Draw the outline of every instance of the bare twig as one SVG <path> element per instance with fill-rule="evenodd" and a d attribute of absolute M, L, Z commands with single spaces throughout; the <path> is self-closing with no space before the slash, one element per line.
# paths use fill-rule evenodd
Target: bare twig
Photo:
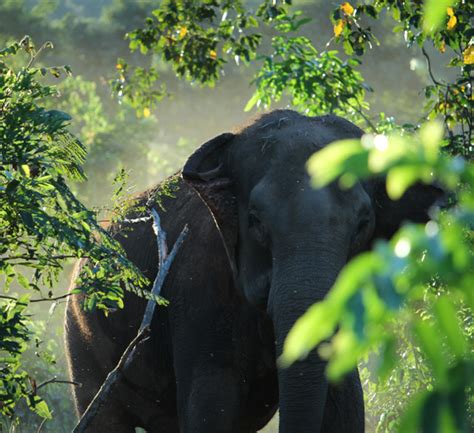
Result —
<path fill-rule="evenodd" d="M 45 258 L 39 258 L 26 254 L 20 254 L 22 255 L 18 255 L 7 257 L 2 257 L 2 260 L 9 260 L 7 261 L 16 260 L 26 260 L 30 262 L 34 260 L 39 261 L 39 260 L 43 260 Z M 48 257 L 47 259 L 51 261 L 52 260 L 60 260 L 72 258 L 74 259 L 83 258 L 89 258 L 89 256 L 82 256 L 78 257 L 77 255 L 65 254 L 63 255 L 53 255 Z"/>
<path fill-rule="evenodd" d="M 375 125 L 365 113 L 363 113 L 362 108 L 358 102 L 359 108 L 357 108 L 352 105 L 351 106 L 364 120 L 369 128 L 371 129 L 374 134 L 378 134 L 378 131 Z"/>
<path fill-rule="evenodd" d="M 46 418 L 44 418 L 40 424 L 38 428 L 36 433 L 40 433 L 45 423 L 48 419 Z"/>
<path fill-rule="evenodd" d="M 167 254 L 166 235 L 164 231 L 161 229 L 160 218 L 156 210 L 152 209 L 153 222 L 153 229 L 157 237 L 157 241 L 159 258 L 159 271 L 155 279 L 151 293 L 155 297 L 159 295 L 165 279 L 177 253 L 189 230 L 187 225 L 184 227 L 174 245 L 170 254 Z M 142 329 L 147 326 L 150 326 L 156 305 L 156 302 L 149 300 L 140 327 Z"/>
<path fill-rule="evenodd" d="M 0 299 L 12 300 L 17 301 L 19 300 L 15 297 L 6 295 L 0 295 Z"/>
<path fill-rule="evenodd" d="M 46 298 L 40 298 L 32 299 L 28 302 L 32 303 L 50 301 L 55 301 L 67 298 L 68 297 L 74 295 L 74 293 L 65 293 L 67 294 L 60 295 L 56 297 Z M 18 298 L 17 298 L 13 296 L 4 295 L 0 295 L 0 299 L 5 299 L 9 300 L 18 301 Z"/>
<path fill-rule="evenodd" d="M 68 292 L 68 293 L 54 297 L 47 298 L 43 298 L 31 299 L 30 301 L 31 303 L 40 302 L 51 301 L 55 301 L 67 298 L 67 297 L 75 295 L 75 293 L 72 293 Z"/>
<path fill-rule="evenodd" d="M 100 409 L 107 400 L 113 388 L 122 376 L 124 372 L 136 356 L 138 347 L 149 338 L 150 329 L 148 326 L 147 328 L 140 330 L 136 337 L 133 339 L 124 352 L 115 368 L 111 371 L 95 396 L 87 408 L 76 426 L 73 430 L 73 433 L 84 433 Z"/>
<path fill-rule="evenodd" d="M 38 57 L 45 48 L 52 48 L 52 44 L 50 41 L 46 41 L 34 54 L 30 54 L 30 59 L 26 67 L 26 69 L 29 69 L 33 64 Z"/>
<path fill-rule="evenodd" d="M 423 54 L 426 59 L 427 62 L 428 72 L 433 83 L 438 86 L 442 86 L 444 85 L 437 80 L 436 80 L 432 71 L 431 60 L 424 46 L 421 49 Z"/>
<path fill-rule="evenodd" d="M 36 391 L 37 391 L 43 387 L 50 384 L 54 383 L 69 384 L 76 386 L 82 386 L 82 384 L 80 382 L 65 380 L 56 379 L 58 378 L 56 376 L 51 379 L 45 381 L 38 385 L 37 384 Z"/>
<path fill-rule="evenodd" d="M 109 374 L 99 390 L 85 411 L 72 433 L 84 433 L 105 402 L 106 402 L 113 388 L 122 376 L 124 372 L 132 362 L 136 355 L 138 346 L 144 342 L 149 338 L 150 331 L 150 327 L 156 305 L 155 299 L 160 293 L 166 277 L 178 251 L 189 231 L 187 225 L 184 227 L 172 248 L 171 252 L 168 256 L 168 248 L 166 242 L 166 235 L 161 226 L 159 214 L 153 208 L 151 212 L 153 219 L 153 229 L 156 235 L 157 240 L 159 263 L 159 268 L 151 292 L 153 296 L 148 302 L 137 335 L 128 346 L 121 357 L 117 365 Z"/>

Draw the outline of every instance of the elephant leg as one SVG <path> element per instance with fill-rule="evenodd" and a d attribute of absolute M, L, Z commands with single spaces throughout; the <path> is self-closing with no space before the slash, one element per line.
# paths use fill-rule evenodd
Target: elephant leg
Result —
<path fill-rule="evenodd" d="M 217 367 L 212 371 L 194 377 L 188 390 L 187 397 L 183 395 L 181 399 L 182 404 L 179 404 L 179 410 L 182 415 L 180 418 L 180 433 L 233 433 L 238 431 L 240 399 L 239 387 L 238 382 L 231 370 L 220 369 Z"/>
<path fill-rule="evenodd" d="M 359 376 L 357 369 L 350 373 L 339 384 L 330 384 L 329 387 L 324 413 L 323 423 L 321 433 L 331 433 L 335 432 L 342 433 L 364 433 L 365 429 L 364 410 L 363 394 Z"/>
<path fill-rule="evenodd" d="M 113 401 L 112 395 L 99 410 L 86 431 L 88 433 L 102 433 L 110 431 L 116 433 L 135 433 L 135 427 L 140 426 L 140 421 L 126 408 L 122 402 L 118 401 Z M 86 409 L 92 397 L 90 391 L 85 391 L 83 396 L 79 389 L 76 394 L 79 413 L 83 413 Z"/>

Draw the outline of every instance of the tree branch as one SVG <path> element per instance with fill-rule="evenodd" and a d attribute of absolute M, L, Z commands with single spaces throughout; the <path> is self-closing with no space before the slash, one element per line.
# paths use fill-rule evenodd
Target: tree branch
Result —
<path fill-rule="evenodd" d="M 151 293 L 155 297 L 159 296 L 162 286 L 174 259 L 189 230 L 187 225 L 184 227 L 174 245 L 170 254 L 167 254 L 166 233 L 162 230 L 159 215 L 154 208 L 152 209 L 153 223 L 153 229 L 157 237 L 157 241 L 159 258 L 159 271 L 155 279 Z M 147 305 L 140 328 L 141 329 L 151 325 L 151 320 L 153 316 L 156 305 L 156 301 L 150 300 Z"/>
<path fill-rule="evenodd" d="M 68 297 L 74 295 L 74 293 L 68 293 L 54 297 L 48 298 L 40 298 L 32 299 L 28 302 L 32 303 L 39 302 L 51 301 L 55 301 L 67 298 Z M 0 295 L 0 299 L 5 299 L 9 300 L 18 301 L 18 298 L 17 298 L 13 296 L 4 295 Z"/>
<path fill-rule="evenodd" d="M 153 229 L 157 238 L 159 265 L 158 272 L 153 284 L 151 292 L 153 296 L 147 303 L 143 318 L 136 336 L 130 343 L 125 350 L 116 366 L 109 374 L 99 390 L 90 403 L 77 424 L 72 433 L 84 433 L 108 398 L 112 390 L 136 356 L 138 347 L 149 338 L 151 324 L 156 305 L 155 299 L 160 293 L 166 277 L 178 251 L 189 231 L 188 226 L 184 227 L 174 245 L 169 256 L 166 241 L 166 235 L 161 226 L 159 215 L 154 208 L 150 210 L 153 218 Z"/>
<path fill-rule="evenodd" d="M 433 83 L 438 86 L 443 86 L 443 84 L 437 80 L 436 80 L 432 71 L 431 60 L 423 45 L 421 48 L 423 54 L 426 59 L 428 68 L 428 72 Z"/>
<path fill-rule="evenodd" d="M 150 328 L 148 327 L 139 331 L 137 335 L 130 343 L 124 352 L 115 368 L 111 371 L 95 396 L 83 414 L 75 428 L 73 429 L 73 433 L 84 433 L 100 409 L 107 400 L 112 390 L 116 384 L 123 375 L 124 372 L 136 356 L 138 347 L 149 338 Z"/>
<path fill-rule="evenodd" d="M 47 385 L 54 383 L 69 384 L 81 387 L 82 385 L 82 383 L 74 381 L 64 380 L 58 380 L 56 376 L 51 379 L 47 380 L 36 386 L 36 391 Z"/>

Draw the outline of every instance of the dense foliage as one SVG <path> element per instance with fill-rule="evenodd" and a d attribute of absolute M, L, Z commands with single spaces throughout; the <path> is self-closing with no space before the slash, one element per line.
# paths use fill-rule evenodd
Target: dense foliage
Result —
<path fill-rule="evenodd" d="M 70 116 L 62 111 L 45 109 L 41 102 L 54 96 L 57 91 L 54 86 L 41 84 L 40 77 L 51 75 L 55 77 L 70 73 L 70 67 L 35 67 L 34 62 L 43 50 L 51 48 L 51 44 L 47 43 L 37 50 L 28 36 L 0 51 L 0 252 L 0 270 L 4 293 L 8 293 L 10 287 L 15 281 L 29 293 L 18 298 L 6 295 L 0 307 L 0 338 L 1 346 L 0 387 L 1 414 L 12 415 L 19 399 L 25 398 L 31 408 L 42 417 L 50 418 L 51 414 L 46 404 L 38 395 L 35 381 L 22 367 L 22 355 L 30 338 L 27 309 L 30 302 L 65 297 L 65 293 L 56 294 L 54 290 L 66 258 L 87 258 L 91 266 L 84 268 L 74 292 L 85 294 L 85 309 L 99 308 L 106 313 L 110 307 L 123 307 L 123 289 L 140 292 L 146 281 L 141 274 L 123 255 L 120 247 L 97 222 L 96 214 L 84 206 L 70 190 L 66 180 L 83 180 L 85 176 L 82 170 L 85 154 L 84 145 L 68 131 Z M 12 58 L 23 52 L 27 54 L 27 63 L 18 69 L 12 66 Z"/>
<path fill-rule="evenodd" d="M 428 183 L 437 180 L 445 189 L 457 193 L 456 208 L 442 214 L 424 227 L 412 225 L 404 226 L 390 243 L 379 243 L 373 252 L 362 255 L 347 266 L 327 299 L 313 307 L 298 323 L 290 335 L 282 362 L 292 362 L 335 333 L 330 345 L 320 347 L 321 353 L 329 359 L 328 375 L 336 380 L 376 347 L 379 351 L 376 373 L 381 381 L 370 389 L 369 408 L 378 406 L 386 409 L 377 422 L 377 431 L 469 431 L 472 427 L 472 402 L 468 399 L 473 373 L 472 346 L 472 269 L 474 265 L 471 234 L 473 217 L 471 190 L 473 179 L 472 167 L 458 155 L 472 159 L 473 97 L 472 88 L 474 36 L 472 25 L 473 7 L 471 3 L 446 1 L 402 2 L 374 0 L 360 5 L 343 2 L 332 14 L 334 36 L 329 44 L 342 44 L 346 59 L 336 50 L 317 51 L 310 39 L 298 34 L 308 21 L 298 12 L 291 14 L 287 6 L 291 1 L 262 2 L 251 25 L 269 25 L 273 33 L 270 37 L 270 54 L 260 54 L 264 44 L 263 31 L 244 57 L 244 62 L 255 58 L 262 63 L 254 79 L 256 90 L 246 107 L 267 106 L 287 94 L 293 106 L 307 113 L 316 114 L 333 111 L 367 126 L 375 133 L 390 134 L 369 136 L 360 141 L 336 144 L 315 156 L 309 166 L 319 187 L 338 178 L 349 187 L 357 177 L 387 174 L 387 193 L 396 201 L 410 185 L 417 181 Z M 192 38 L 203 32 L 199 53 L 186 51 L 190 17 L 179 10 L 191 6 L 185 1 L 165 1 L 153 14 L 157 20 L 147 20 L 145 31 L 137 30 L 129 35 L 132 49 L 140 47 L 144 53 L 151 49 L 173 65 L 187 79 L 213 85 L 229 56 L 239 63 L 242 57 L 234 53 L 225 36 L 220 31 L 223 21 L 235 31 L 245 16 L 242 10 L 230 10 L 228 2 L 209 1 L 199 5 L 206 13 L 192 19 Z M 398 125 L 383 116 L 371 120 L 365 95 L 369 89 L 358 70 L 359 60 L 372 45 L 379 44 L 369 21 L 381 19 L 388 11 L 395 21 L 394 32 L 403 32 L 407 46 L 419 45 L 426 60 L 431 83 L 423 89 L 426 100 L 424 114 L 410 124 Z M 448 65 L 456 72 L 452 82 L 436 78 L 427 44 L 432 44 L 442 54 L 449 56 Z M 395 390 L 394 383 L 404 385 L 394 393 L 401 398 L 387 411 L 387 389 Z M 195 72 L 196 55 L 206 59 L 201 66 L 213 65 L 206 71 Z M 396 375 L 417 369 L 420 375 L 410 374 L 407 381 L 396 380 Z M 121 93 L 129 99 L 133 91 L 123 79 Z M 426 120 L 439 118 L 444 126 L 434 123 L 420 127 Z M 372 380 L 364 368 L 366 382 Z M 458 156 L 447 157 L 445 151 Z M 249 31 L 246 24 L 240 30 Z"/>
<path fill-rule="evenodd" d="M 312 157 L 308 167 L 319 187 L 342 176 L 339 181 L 348 186 L 356 179 L 373 174 L 387 174 L 386 190 L 392 199 L 399 199 L 408 187 L 417 181 L 430 182 L 435 178 L 447 189 L 455 190 L 458 202 L 453 209 L 443 213 L 424 226 L 411 224 L 406 225 L 388 242 L 379 242 L 372 251 L 359 256 L 344 268 L 327 298 L 314 306 L 298 321 L 287 339 L 283 362 L 292 362 L 335 333 L 331 343 L 323 348 L 325 356 L 329 358 L 328 376 L 336 380 L 356 366 L 357 362 L 376 348 L 380 351 L 377 373 L 384 378 L 396 365 L 401 323 L 406 327 L 404 331 L 416 342 L 416 359 L 427 371 L 429 381 L 425 380 L 426 389 L 419 389 L 409 401 L 399 427 L 402 432 L 443 432 L 470 431 L 472 419 L 468 418 L 468 408 L 473 409 L 468 399 L 472 384 L 474 364 L 472 353 L 473 331 L 472 327 L 474 255 L 472 251 L 472 226 L 474 219 L 474 204 L 470 188 L 474 181 L 474 167 L 461 159 L 449 157 L 439 152 L 443 130 L 440 124 L 425 124 L 415 136 L 366 136 L 360 141 L 344 141 L 335 143 Z"/>

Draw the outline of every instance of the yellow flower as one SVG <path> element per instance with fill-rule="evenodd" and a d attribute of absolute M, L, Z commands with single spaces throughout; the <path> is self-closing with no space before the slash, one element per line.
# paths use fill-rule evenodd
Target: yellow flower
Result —
<path fill-rule="evenodd" d="M 210 54 L 210 58 L 214 60 L 218 59 L 217 58 L 217 52 L 215 50 L 211 50 L 209 54 Z"/>
<path fill-rule="evenodd" d="M 464 64 L 474 64 L 474 45 L 471 45 L 464 50 L 463 54 L 464 58 L 463 57 Z"/>
<path fill-rule="evenodd" d="M 453 30 L 455 27 L 457 23 L 457 19 L 455 15 L 452 15 L 449 19 L 447 25 L 447 29 L 449 30 Z"/>
<path fill-rule="evenodd" d="M 442 40 L 440 45 L 439 50 L 441 53 L 445 53 L 446 49 L 446 44 L 444 40 Z"/>
<path fill-rule="evenodd" d="M 449 30 L 453 30 L 455 27 L 457 23 L 457 17 L 455 16 L 453 8 L 449 7 L 447 9 L 447 14 L 449 17 L 449 19 L 447 25 L 447 29 Z"/>
<path fill-rule="evenodd" d="M 341 34 L 343 30 L 345 25 L 345 21 L 343 20 L 338 20 L 334 26 L 333 31 L 334 31 L 334 35 L 337 37 Z"/>
<path fill-rule="evenodd" d="M 348 2 L 344 2 L 340 7 L 343 12 L 347 15 L 352 15 L 354 11 L 354 9 L 352 5 Z"/>
<path fill-rule="evenodd" d="M 143 116 L 144 118 L 148 118 L 151 114 L 151 112 L 149 108 L 147 107 L 146 106 L 143 110 Z"/>
<path fill-rule="evenodd" d="M 182 26 L 179 33 L 179 38 L 181 39 L 185 37 L 187 33 L 187 27 L 183 26 Z"/>

